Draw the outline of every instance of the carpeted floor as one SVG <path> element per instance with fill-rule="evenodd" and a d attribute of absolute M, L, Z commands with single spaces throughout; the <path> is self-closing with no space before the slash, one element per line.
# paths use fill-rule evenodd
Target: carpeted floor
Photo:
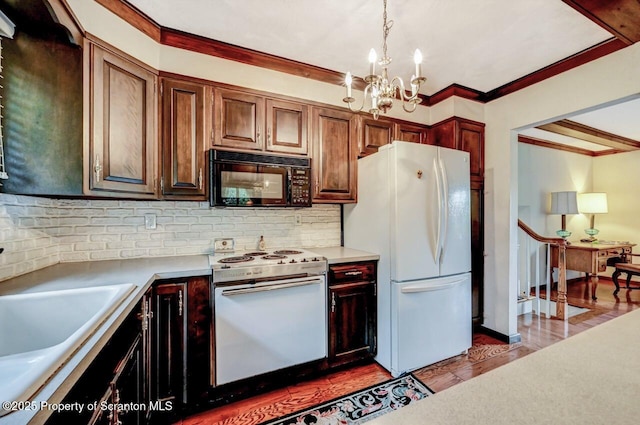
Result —
<path fill-rule="evenodd" d="M 640 404 L 637 399 L 640 389 L 640 310 L 635 310 L 545 348 L 465 382 L 461 383 L 401 409 L 379 417 L 368 423 L 372 425 L 434 424 L 455 425 L 500 424 L 537 425 L 541 424 L 568 425 L 637 424 L 640 417 Z"/>

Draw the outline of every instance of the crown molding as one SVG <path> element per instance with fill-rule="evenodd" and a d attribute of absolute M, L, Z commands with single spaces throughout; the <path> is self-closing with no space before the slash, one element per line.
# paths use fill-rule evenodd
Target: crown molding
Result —
<path fill-rule="evenodd" d="M 163 27 L 148 16 L 124 0 L 94 0 L 159 43 L 242 63 L 340 86 L 344 85 L 345 73 L 338 72 L 218 41 L 181 31 Z M 539 70 L 485 93 L 455 83 L 430 96 L 421 94 L 422 105 L 433 106 L 454 96 L 483 103 L 489 102 L 527 87 L 626 47 L 629 43 L 618 38 L 612 38 Z M 354 77 L 354 88 L 363 90 L 366 84 L 360 77 Z M 629 3 L 633 0 L 615 0 Z M 566 0 L 566 3 L 578 3 Z"/>

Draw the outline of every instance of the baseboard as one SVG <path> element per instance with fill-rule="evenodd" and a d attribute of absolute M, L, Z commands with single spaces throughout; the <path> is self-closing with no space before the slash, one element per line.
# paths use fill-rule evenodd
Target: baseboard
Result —
<path fill-rule="evenodd" d="M 509 344 L 521 342 L 521 334 L 517 333 L 511 335 L 507 335 L 499 332 L 492 329 L 487 328 L 483 326 L 478 327 L 479 332 L 499 340 L 502 342 Z"/>

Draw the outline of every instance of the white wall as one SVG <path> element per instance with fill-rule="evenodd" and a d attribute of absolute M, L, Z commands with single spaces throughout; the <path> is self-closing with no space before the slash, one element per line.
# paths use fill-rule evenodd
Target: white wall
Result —
<path fill-rule="evenodd" d="M 550 197 L 550 192 L 563 191 L 591 192 L 593 188 L 593 157 L 528 144 L 518 143 L 518 202 L 520 211 L 527 211 L 527 218 L 518 217 L 539 234 L 550 237 L 557 237 L 555 231 L 561 228 L 561 217 L 557 215 L 549 215 Z M 581 214 L 567 216 L 567 230 L 572 231 L 571 240 L 578 240 L 587 236 L 583 230 L 589 227 L 589 218 Z M 540 267 L 538 276 L 542 278 L 547 275 L 545 264 L 546 252 L 540 248 Z M 578 272 L 568 271 L 567 276 L 568 280 L 580 276 Z M 530 246 L 531 250 L 537 244 L 532 242 Z M 524 252 L 521 243 L 520 254 Z"/>
<path fill-rule="evenodd" d="M 519 161 L 518 200 L 519 207 L 528 206 L 530 210 L 530 221 L 526 223 L 535 231 L 543 236 L 557 237 L 555 233 L 561 226 L 561 217 L 557 215 L 549 215 L 550 193 L 560 191 L 575 191 L 579 193 L 592 191 L 594 178 L 593 165 L 593 157 L 521 143 L 517 145 Z M 589 226 L 589 218 L 581 214 L 567 216 L 567 229 L 573 233 L 570 239 L 574 240 L 587 237 L 583 230 Z"/>
<path fill-rule="evenodd" d="M 640 44 L 635 44 L 624 49 L 489 103 L 485 106 L 486 132 L 485 167 L 492 180 L 484 182 L 494 217 L 487 217 L 485 225 L 485 269 L 485 326 L 507 335 L 517 335 L 517 232 L 518 196 L 518 147 L 516 130 L 552 120 L 640 93 Z"/>

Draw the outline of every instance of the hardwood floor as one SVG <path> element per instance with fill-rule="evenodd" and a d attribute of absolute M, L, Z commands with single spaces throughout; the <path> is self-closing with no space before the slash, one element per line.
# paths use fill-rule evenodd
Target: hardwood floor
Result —
<path fill-rule="evenodd" d="M 414 372 L 416 376 L 434 391 L 438 392 L 491 370 L 623 314 L 640 307 L 640 290 L 634 291 L 621 290 L 617 297 L 613 296 L 613 282 L 601 277 L 597 290 L 598 301 L 591 300 L 589 284 L 583 281 L 569 283 L 568 298 L 569 304 L 590 309 L 590 311 L 571 318 L 566 322 L 545 318 L 530 314 L 519 316 L 518 329 L 523 341 L 513 344 L 505 344 L 489 336 L 478 333 L 473 336 L 473 345 L 467 354 L 446 360 Z M 266 393 L 262 395 L 243 400 L 183 419 L 176 425 L 252 425 L 315 405 L 390 379 L 390 374 L 376 363 L 356 367 Z"/>

